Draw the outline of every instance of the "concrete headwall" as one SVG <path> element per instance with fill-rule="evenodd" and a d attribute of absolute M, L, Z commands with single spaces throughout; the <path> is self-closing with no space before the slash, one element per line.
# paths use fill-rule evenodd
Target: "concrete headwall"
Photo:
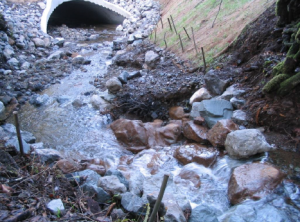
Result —
<path fill-rule="evenodd" d="M 47 33 L 47 27 L 49 19 L 54 10 L 60 5 L 67 2 L 73 2 L 71 1 L 84 3 L 84 2 L 88 3 L 92 3 L 96 4 L 96 7 L 108 9 L 105 13 L 106 17 L 107 16 L 111 18 L 108 18 L 113 20 L 113 15 L 109 15 L 109 10 L 113 14 L 117 13 L 119 15 L 125 18 L 130 18 L 131 14 L 122 8 L 118 6 L 103 0 L 47 0 L 47 5 L 43 13 L 41 20 L 41 28 L 43 32 Z"/>

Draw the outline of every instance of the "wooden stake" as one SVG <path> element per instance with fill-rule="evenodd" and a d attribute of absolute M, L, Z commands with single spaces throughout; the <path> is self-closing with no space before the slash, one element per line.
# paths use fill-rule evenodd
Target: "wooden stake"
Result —
<path fill-rule="evenodd" d="M 166 36 L 166 31 L 164 34 L 164 41 L 167 49 L 168 45 L 167 47 Z"/>
<path fill-rule="evenodd" d="M 185 28 L 184 26 L 183 28 L 186 34 L 189 39 L 190 41 L 191 39 L 186 29 Z"/>
<path fill-rule="evenodd" d="M 162 17 L 160 19 L 162 28 L 163 30 L 163 24 Z"/>
<path fill-rule="evenodd" d="M 201 49 L 203 58 L 204 66 L 204 75 L 206 72 L 206 62 L 203 48 L 202 46 Z"/>
<path fill-rule="evenodd" d="M 213 22 L 212 27 L 213 29 L 215 21 L 217 18 L 220 11 L 223 0 L 221 0 L 220 4 L 219 5 L 219 9 L 217 14 Z"/>
<path fill-rule="evenodd" d="M 173 21 L 172 15 L 170 15 L 173 25 L 174 29 L 176 34 L 178 34 L 175 26 L 174 19 Z"/>
<path fill-rule="evenodd" d="M 155 27 L 155 38 L 154 43 L 156 43 L 156 37 L 157 29 Z"/>
<path fill-rule="evenodd" d="M 184 52 L 184 50 L 182 40 L 180 35 L 179 33 L 180 45 L 181 43 L 182 52 Z"/>
<path fill-rule="evenodd" d="M 196 51 L 196 56 L 198 56 L 198 51 L 195 40 L 193 29 L 193 27 L 191 27 L 193 39 L 195 51 Z"/>
<path fill-rule="evenodd" d="M 172 27 L 169 17 L 168 20 L 169 25 L 171 32 L 172 30 L 173 32 Z"/>
<path fill-rule="evenodd" d="M 16 127 L 16 131 L 19 144 L 20 152 L 20 153 L 23 157 L 24 153 L 22 141 L 20 129 L 19 125 L 18 116 L 18 112 L 16 111 L 14 111 L 13 114 Z"/>
<path fill-rule="evenodd" d="M 152 213 L 150 217 L 149 222 L 153 222 L 154 221 L 159 207 L 161 203 L 161 201 L 163 197 L 168 180 L 169 176 L 170 175 L 164 175 L 164 177 L 161 187 L 159 194 L 153 209 Z"/>

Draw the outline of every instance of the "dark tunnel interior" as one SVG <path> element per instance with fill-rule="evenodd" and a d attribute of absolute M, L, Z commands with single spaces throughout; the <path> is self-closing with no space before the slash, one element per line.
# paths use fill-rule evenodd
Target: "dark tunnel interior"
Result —
<path fill-rule="evenodd" d="M 63 24 L 67 25 L 69 27 L 73 28 L 90 25 L 107 24 L 121 24 L 125 18 L 117 13 L 99 5 L 90 2 L 84 1 L 80 1 L 76 0 L 78 1 L 73 1 L 65 2 L 58 6 L 53 12 L 50 17 L 48 22 L 48 26 L 59 26 Z"/>

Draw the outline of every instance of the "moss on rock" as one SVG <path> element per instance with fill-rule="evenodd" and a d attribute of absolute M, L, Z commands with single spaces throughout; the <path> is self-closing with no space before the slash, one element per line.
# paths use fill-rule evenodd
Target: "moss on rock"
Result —
<path fill-rule="evenodd" d="M 281 73 L 282 73 L 282 71 L 283 65 L 285 60 L 280 62 L 273 68 L 272 74 L 275 76 Z"/>
<path fill-rule="evenodd" d="M 285 74 L 280 74 L 276 76 L 271 79 L 263 88 L 263 92 L 265 93 L 269 93 L 269 92 L 277 90 L 282 82 L 290 77 L 289 75 Z"/>
<path fill-rule="evenodd" d="M 281 83 L 279 88 L 277 92 L 279 95 L 283 96 L 287 94 L 294 88 L 299 84 L 300 84 L 300 72 L 298 72 L 298 73 L 289 78 L 285 80 Z"/>

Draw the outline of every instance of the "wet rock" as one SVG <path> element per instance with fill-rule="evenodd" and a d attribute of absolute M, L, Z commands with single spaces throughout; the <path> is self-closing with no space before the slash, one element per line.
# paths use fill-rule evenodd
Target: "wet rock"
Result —
<path fill-rule="evenodd" d="M 110 126 L 118 140 L 119 140 L 129 146 L 147 146 L 147 136 L 146 131 L 142 122 L 143 121 L 135 120 L 117 119 L 119 120 L 114 121 Z"/>
<path fill-rule="evenodd" d="M 171 201 L 165 202 L 165 204 L 167 207 L 167 211 L 165 216 L 164 217 L 164 221 L 167 222 L 185 222 L 187 221 L 183 212 L 181 208 L 175 200 Z"/>
<path fill-rule="evenodd" d="M 75 99 L 72 103 L 72 104 L 75 108 L 79 108 L 85 105 L 86 105 L 83 101 L 79 99 Z"/>
<path fill-rule="evenodd" d="M 53 44 L 58 46 L 61 47 L 62 47 L 65 41 L 65 39 L 63 38 L 56 38 L 53 40 Z"/>
<path fill-rule="evenodd" d="M 183 118 L 184 116 L 185 118 L 185 113 L 183 107 L 177 106 L 175 107 L 171 107 L 169 110 L 169 115 L 171 119 L 179 120 Z"/>
<path fill-rule="evenodd" d="M 24 62 L 23 64 L 22 62 L 21 69 L 25 70 L 28 70 L 31 66 L 32 65 L 28 62 Z"/>
<path fill-rule="evenodd" d="M 244 93 L 245 95 L 245 90 L 243 90 L 236 88 L 238 87 L 237 84 L 235 84 L 227 88 L 225 92 L 220 96 L 219 95 L 218 99 L 223 99 L 228 101 L 232 98 L 235 97 L 239 97 L 243 95 Z"/>
<path fill-rule="evenodd" d="M 4 104 L 2 105 L 7 106 L 10 102 L 12 99 L 12 97 L 6 95 L 4 96 L 0 96 L 0 101 Z"/>
<path fill-rule="evenodd" d="M 118 78 L 121 82 L 122 84 L 126 84 L 128 80 L 129 74 L 128 72 L 124 71 L 118 76 Z"/>
<path fill-rule="evenodd" d="M 106 170 L 105 166 L 101 165 L 92 164 L 88 164 L 86 168 L 94 171 L 98 173 L 99 175 L 104 176 L 106 172 Z"/>
<path fill-rule="evenodd" d="M 238 99 L 235 97 L 234 97 L 230 99 L 230 102 L 235 109 L 239 109 L 246 103 L 244 99 Z"/>
<path fill-rule="evenodd" d="M 120 181 L 117 176 L 113 175 L 109 176 L 106 176 L 99 179 L 97 185 L 99 187 L 101 187 L 106 191 L 114 195 L 120 194 L 121 193 L 125 193 L 127 190 L 126 186 L 122 183 Z"/>
<path fill-rule="evenodd" d="M 36 143 L 30 144 L 30 146 L 33 150 L 40 149 L 44 149 L 44 143 L 42 142 L 38 142 L 40 143 Z"/>
<path fill-rule="evenodd" d="M 75 64 L 84 64 L 85 59 L 84 58 L 83 56 L 79 55 L 78 55 L 72 59 L 72 63 Z"/>
<path fill-rule="evenodd" d="M 48 56 L 47 60 L 57 60 L 63 57 L 64 56 L 64 52 L 60 50 L 59 50 L 57 51 L 56 51 Z"/>
<path fill-rule="evenodd" d="M 265 196 L 273 190 L 281 182 L 285 175 L 278 169 L 269 164 L 265 163 L 252 163 L 250 164 L 246 164 L 235 168 L 231 176 L 228 186 L 228 195 L 229 199 L 232 204 L 237 204 L 248 198 L 256 200 L 261 198 Z"/>
<path fill-rule="evenodd" d="M 114 77 L 110 79 L 106 82 L 106 88 L 107 88 L 109 92 L 114 94 L 118 92 L 122 87 L 122 83 L 120 81 L 117 77 Z"/>
<path fill-rule="evenodd" d="M 99 174 L 92 170 L 88 169 L 87 168 L 86 170 L 75 172 L 71 174 L 74 177 L 78 178 L 80 177 L 84 177 L 85 179 L 85 184 L 92 185 L 96 186 L 98 181 L 101 177 Z"/>
<path fill-rule="evenodd" d="M 247 115 L 244 111 L 240 110 L 236 110 L 233 112 L 232 119 L 235 123 L 236 123 L 240 125 L 247 125 Z"/>
<path fill-rule="evenodd" d="M 227 88 L 229 84 L 229 80 L 224 80 L 220 78 L 220 74 L 217 74 L 217 72 L 213 70 L 211 70 L 205 74 L 204 79 L 207 89 L 212 93 L 218 95 L 222 94 L 226 88 Z"/>
<path fill-rule="evenodd" d="M 195 117 L 193 121 L 194 123 L 201 126 L 205 124 L 205 119 L 203 117 L 199 116 L 197 117 Z"/>
<path fill-rule="evenodd" d="M 121 220 L 127 217 L 127 213 L 123 212 L 123 211 L 122 209 L 118 209 L 114 208 L 111 214 L 111 217 L 113 221 L 116 221 Z"/>
<path fill-rule="evenodd" d="M 3 55 L 7 61 L 8 60 L 11 59 L 14 55 L 15 53 L 12 47 L 10 46 L 6 46 L 4 50 L 3 51 Z"/>
<path fill-rule="evenodd" d="M 18 140 L 17 136 L 15 136 L 11 137 L 7 142 L 6 140 L 5 146 L 8 148 L 14 149 L 19 152 L 20 152 L 20 149 Z M 30 148 L 29 144 L 28 144 L 22 139 L 23 148 L 24 154 L 30 154 L 31 149 Z"/>
<path fill-rule="evenodd" d="M 42 10 L 44 10 L 46 7 L 45 3 L 41 2 L 40 2 L 38 3 L 37 3 Z"/>
<path fill-rule="evenodd" d="M 255 129 L 245 129 L 243 130 L 239 130 L 229 133 L 225 141 L 225 148 L 230 156 L 233 158 L 239 159 L 243 158 L 247 158 L 253 155 L 264 152 L 267 152 L 275 148 L 268 144 L 263 135 L 259 130 Z"/>
<path fill-rule="evenodd" d="M 100 204 L 104 204 L 111 199 L 111 196 L 105 191 L 100 187 L 94 186 L 96 185 L 89 184 L 85 184 L 81 186 L 81 188 L 85 195 L 91 197 Z"/>
<path fill-rule="evenodd" d="M 184 168 L 182 168 L 182 169 L 179 175 L 178 175 L 181 179 L 186 180 L 191 182 L 195 188 L 200 188 L 201 184 L 200 177 L 198 173 L 199 172 L 196 172 L 192 170 Z"/>
<path fill-rule="evenodd" d="M 82 170 L 82 168 L 79 164 L 74 161 L 70 159 L 62 159 L 58 161 L 57 160 L 56 167 L 58 168 L 65 174 L 71 173 Z"/>
<path fill-rule="evenodd" d="M 7 61 L 7 62 L 9 66 L 16 68 L 19 66 L 19 62 L 16 58 L 12 58 Z"/>
<path fill-rule="evenodd" d="M 116 97 L 116 96 L 108 92 L 108 90 L 107 90 L 103 92 L 98 93 L 100 94 L 98 95 L 103 99 L 108 102 L 112 102 Z"/>
<path fill-rule="evenodd" d="M 34 154 L 32 154 L 32 156 L 36 155 L 41 162 L 46 164 L 50 164 L 63 158 L 62 154 L 58 151 L 53 149 L 36 149 L 35 151 L 34 149 Z"/>
<path fill-rule="evenodd" d="M 122 194 L 121 205 L 122 205 L 124 209 L 137 215 L 143 213 L 145 213 L 146 206 L 144 206 L 148 203 L 145 199 L 141 198 L 134 194 L 130 192 L 125 192 L 127 193 Z"/>
<path fill-rule="evenodd" d="M 4 104 L 0 101 L 0 120 L 4 119 L 5 117 L 5 108 Z"/>
<path fill-rule="evenodd" d="M 147 51 L 145 55 L 145 62 L 150 69 L 151 67 L 151 69 L 155 68 L 156 64 L 159 60 L 159 55 L 153 51 Z"/>
<path fill-rule="evenodd" d="M 238 125 L 235 124 L 232 120 L 228 119 L 223 119 L 225 120 L 220 120 L 209 130 L 207 134 L 207 138 L 211 144 L 215 147 L 224 147 L 226 138 L 229 133 L 231 132 L 239 129 Z"/>
<path fill-rule="evenodd" d="M 156 145 L 161 146 L 170 145 L 175 143 L 179 140 L 181 133 L 181 126 L 178 124 L 174 123 L 170 123 L 163 127 L 158 128 L 156 132 L 157 137 L 157 142 Z M 151 142 L 147 145 L 151 146 Z M 160 141 L 162 142 L 158 142 L 158 141 Z"/>
<path fill-rule="evenodd" d="M 93 95 L 91 98 L 91 103 L 93 107 L 100 110 L 100 111 L 104 111 L 110 107 L 111 106 L 108 102 L 103 99 L 98 95 Z"/>
<path fill-rule="evenodd" d="M 65 209 L 64 206 L 64 205 L 61 199 L 53 199 L 55 200 L 51 200 L 47 205 L 47 209 L 51 211 L 53 214 L 57 215 L 59 212 L 61 216 L 61 213 L 63 213 Z"/>
<path fill-rule="evenodd" d="M 147 195 L 147 199 L 150 205 L 150 209 L 155 209 L 154 208 L 154 206 L 157 200 L 157 196 L 151 195 Z M 166 208 L 163 201 L 160 204 L 159 208 L 158 209 L 157 213 L 159 217 L 163 217 L 166 213 Z M 152 211 L 153 210 L 150 210 L 150 216 L 152 212 Z"/>
<path fill-rule="evenodd" d="M 45 103 L 49 100 L 49 96 L 46 94 L 42 94 L 44 95 L 36 95 L 32 97 L 31 98 L 29 102 L 31 102 L 29 103 L 38 107 L 47 104 Z"/>
<path fill-rule="evenodd" d="M 231 103 L 225 100 L 220 100 L 213 99 L 209 100 L 205 100 L 201 102 L 194 102 L 192 108 L 190 115 L 191 118 L 195 118 L 199 116 L 203 117 L 205 120 L 209 128 L 211 128 L 216 124 L 218 120 L 225 119 L 230 119 L 232 115 L 233 111 L 233 107 L 232 107 Z"/>
<path fill-rule="evenodd" d="M 121 50 L 125 48 L 127 43 L 127 38 L 119 38 L 113 41 L 113 50 L 118 51 L 116 50 Z"/>
<path fill-rule="evenodd" d="M 212 98 L 212 97 L 209 92 L 206 88 L 202 88 L 198 90 L 192 95 L 192 96 L 189 101 L 189 102 L 191 105 L 195 102 L 201 102 L 203 100 L 208 100 Z"/>
<path fill-rule="evenodd" d="M 43 40 L 39 38 L 33 38 L 32 40 L 34 43 L 36 47 L 45 47 L 45 43 L 44 40 Z"/>
<path fill-rule="evenodd" d="M 178 161 L 184 165 L 194 162 L 203 165 L 207 167 L 211 166 L 216 160 L 218 153 L 219 152 L 215 149 L 206 147 L 206 146 L 195 144 L 190 144 L 182 146 L 181 146 L 176 149 L 173 155 Z"/>
<path fill-rule="evenodd" d="M 114 175 L 118 177 L 119 181 L 125 185 L 128 191 L 129 187 L 129 182 L 127 180 L 120 171 L 116 170 L 109 169 L 105 174 L 105 176 L 107 176 Z"/>
<path fill-rule="evenodd" d="M 185 121 L 183 124 L 183 133 L 185 137 L 191 140 L 201 143 L 205 143 L 207 140 L 207 132 L 209 130 L 205 127 L 194 124 L 193 121 Z"/>
<path fill-rule="evenodd" d="M 142 75 L 140 71 L 133 71 L 135 72 L 130 72 L 127 78 L 128 80 L 133 79 L 139 77 L 143 76 Z"/>
<path fill-rule="evenodd" d="M 189 222 L 199 222 L 199 218 L 201 218 L 202 221 L 209 222 L 219 222 L 217 216 L 221 214 L 221 213 L 222 212 L 217 209 L 216 208 L 204 205 L 199 205 L 192 210 L 192 214 L 190 215 Z"/>

